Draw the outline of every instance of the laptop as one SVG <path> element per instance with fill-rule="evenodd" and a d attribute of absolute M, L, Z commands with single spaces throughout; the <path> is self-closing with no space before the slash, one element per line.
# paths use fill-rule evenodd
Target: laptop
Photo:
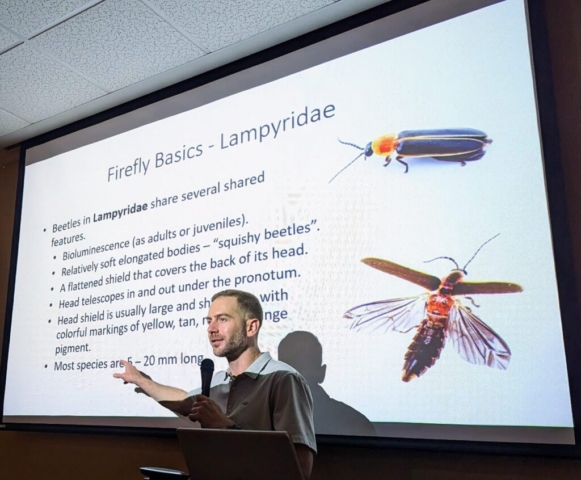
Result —
<path fill-rule="evenodd" d="M 182 452 L 184 457 L 192 480 L 304 480 L 291 438 L 287 432 L 188 428 L 178 428 L 177 433 Z"/>

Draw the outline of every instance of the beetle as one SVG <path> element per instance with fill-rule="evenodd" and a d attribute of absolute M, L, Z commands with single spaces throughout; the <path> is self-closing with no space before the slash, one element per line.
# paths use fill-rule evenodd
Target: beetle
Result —
<path fill-rule="evenodd" d="M 468 161 L 480 160 L 485 154 L 485 148 L 493 142 L 484 131 L 468 128 L 458 128 L 456 129 L 441 129 L 409 130 L 403 131 L 396 135 L 392 134 L 383 135 L 368 143 L 365 148 L 337 139 L 340 143 L 354 147 L 362 151 L 359 155 L 336 174 L 329 182 L 330 183 L 342 172 L 362 156 L 370 157 L 374 154 L 386 158 L 384 166 L 388 166 L 393 159 L 405 166 L 405 173 L 408 173 L 409 166 L 402 158 L 430 157 L 440 161 L 458 162 L 464 167 Z"/>
<path fill-rule="evenodd" d="M 506 342 L 467 307 L 461 304 L 455 296 L 464 296 L 476 306 L 471 298 L 466 296 L 473 294 L 498 294 L 523 292 L 522 287 L 516 283 L 500 282 L 472 282 L 464 281 L 467 267 L 484 245 L 494 239 L 497 235 L 482 245 L 464 267 L 460 268 L 453 258 L 447 257 L 438 257 L 430 261 L 441 259 L 451 260 L 457 267 L 442 279 L 383 259 L 375 258 L 365 258 L 361 261 L 371 267 L 424 287 L 428 292 L 412 297 L 392 299 L 363 304 L 350 309 L 344 314 L 344 318 L 350 321 L 350 328 L 357 331 L 380 332 L 384 333 L 392 331 L 407 333 L 416 328 L 416 333 L 405 355 L 402 376 L 402 381 L 407 382 L 422 375 L 434 365 L 449 338 L 458 353 L 468 363 L 506 370 L 511 356 L 511 352 Z"/>

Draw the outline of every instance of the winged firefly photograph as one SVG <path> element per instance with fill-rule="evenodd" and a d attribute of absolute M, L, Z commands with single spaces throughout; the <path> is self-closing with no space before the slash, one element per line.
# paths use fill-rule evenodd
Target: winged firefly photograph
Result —
<path fill-rule="evenodd" d="M 472 282 L 464 280 L 467 273 L 466 268 L 484 246 L 498 236 L 498 234 L 480 246 L 462 269 L 452 257 L 438 257 L 428 261 L 445 260 L 453 262 L 455 266 L 445 277 L 441 278 L 400 265 L 391 261 L 378 258 L 365 258 L 361 260 L 366 265 L 425 288 L 427 292 L 412 297 L 396 298 L 368 303 L 351 308 L 344 314 L 344 318 L 350 321 L 350 328 L 359 332 L 378 333 L 399 332 L 404 334 L 416 330 L 415 335 L 405 354 L 402 375 L 402 381 L 407 382 L 424 374 L 434 365 L 448 339 L 460 357 L 470 363 L 504 370 L 508 368 L 511 352 L 506 342 L 491 328 L 473 313 L 471 308 L 462 304 L 458 297 L 462 296 L 474 306 L 479 307 L 469 295 L 518 293 L 524 291 L 519 284 L 507 282 Z"/>

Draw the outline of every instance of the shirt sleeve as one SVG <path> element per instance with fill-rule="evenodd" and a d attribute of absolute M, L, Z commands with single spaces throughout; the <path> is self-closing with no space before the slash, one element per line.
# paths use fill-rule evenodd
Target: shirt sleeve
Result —
<path fill-rule="evenodd" d="M 271 399 L 272 405 L 273 425 L 275 430 L 280 431 L 287 431 L 291 436 L 293 443 L 299 443 L 307 446 L 316 453 L 317 449 L 315 436 L 313 416 L 313 399 L 308 384 L 301 375 L 293 372 L 284 372 L 274 386 Z"/>

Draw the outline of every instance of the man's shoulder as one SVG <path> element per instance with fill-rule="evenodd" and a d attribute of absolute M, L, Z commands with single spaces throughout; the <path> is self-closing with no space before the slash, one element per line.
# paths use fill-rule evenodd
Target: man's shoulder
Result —
<path fill-rule="evenodd" d="M 264 355 L 268 355 L 266 363 L 261 370 L 258 375 L 264 379 L 268 378 L 268 383 L 280 384 L 295 383 L 306 384 L 306 381 L 302 375 L 295 368 L 288 364 L 273 358 L 268 354 Z"/>
<path fill-rule="evenodd" d="M 264 375 L 269 377 L 271 382 L 280 386 L 280 388 L 289 388 L 294 389 L 291 385 L 301 386 L 300 390 L 308 389 L 308 385 L 305 379 L 300 372 L 299 372 L 293 367 L 283 362 L 277 360 L 271 359 L 267 366 L 269 371 L 265 368 Z"/>
<path fill-rule="evenodd" d="M 277 373 L 282 376 L 289 373 L 292 374 L 298 374 L 300 377 L 300 373 L 296 369 L 284 362 L 271 358 L 265 368 L 265 373 Z"/>

